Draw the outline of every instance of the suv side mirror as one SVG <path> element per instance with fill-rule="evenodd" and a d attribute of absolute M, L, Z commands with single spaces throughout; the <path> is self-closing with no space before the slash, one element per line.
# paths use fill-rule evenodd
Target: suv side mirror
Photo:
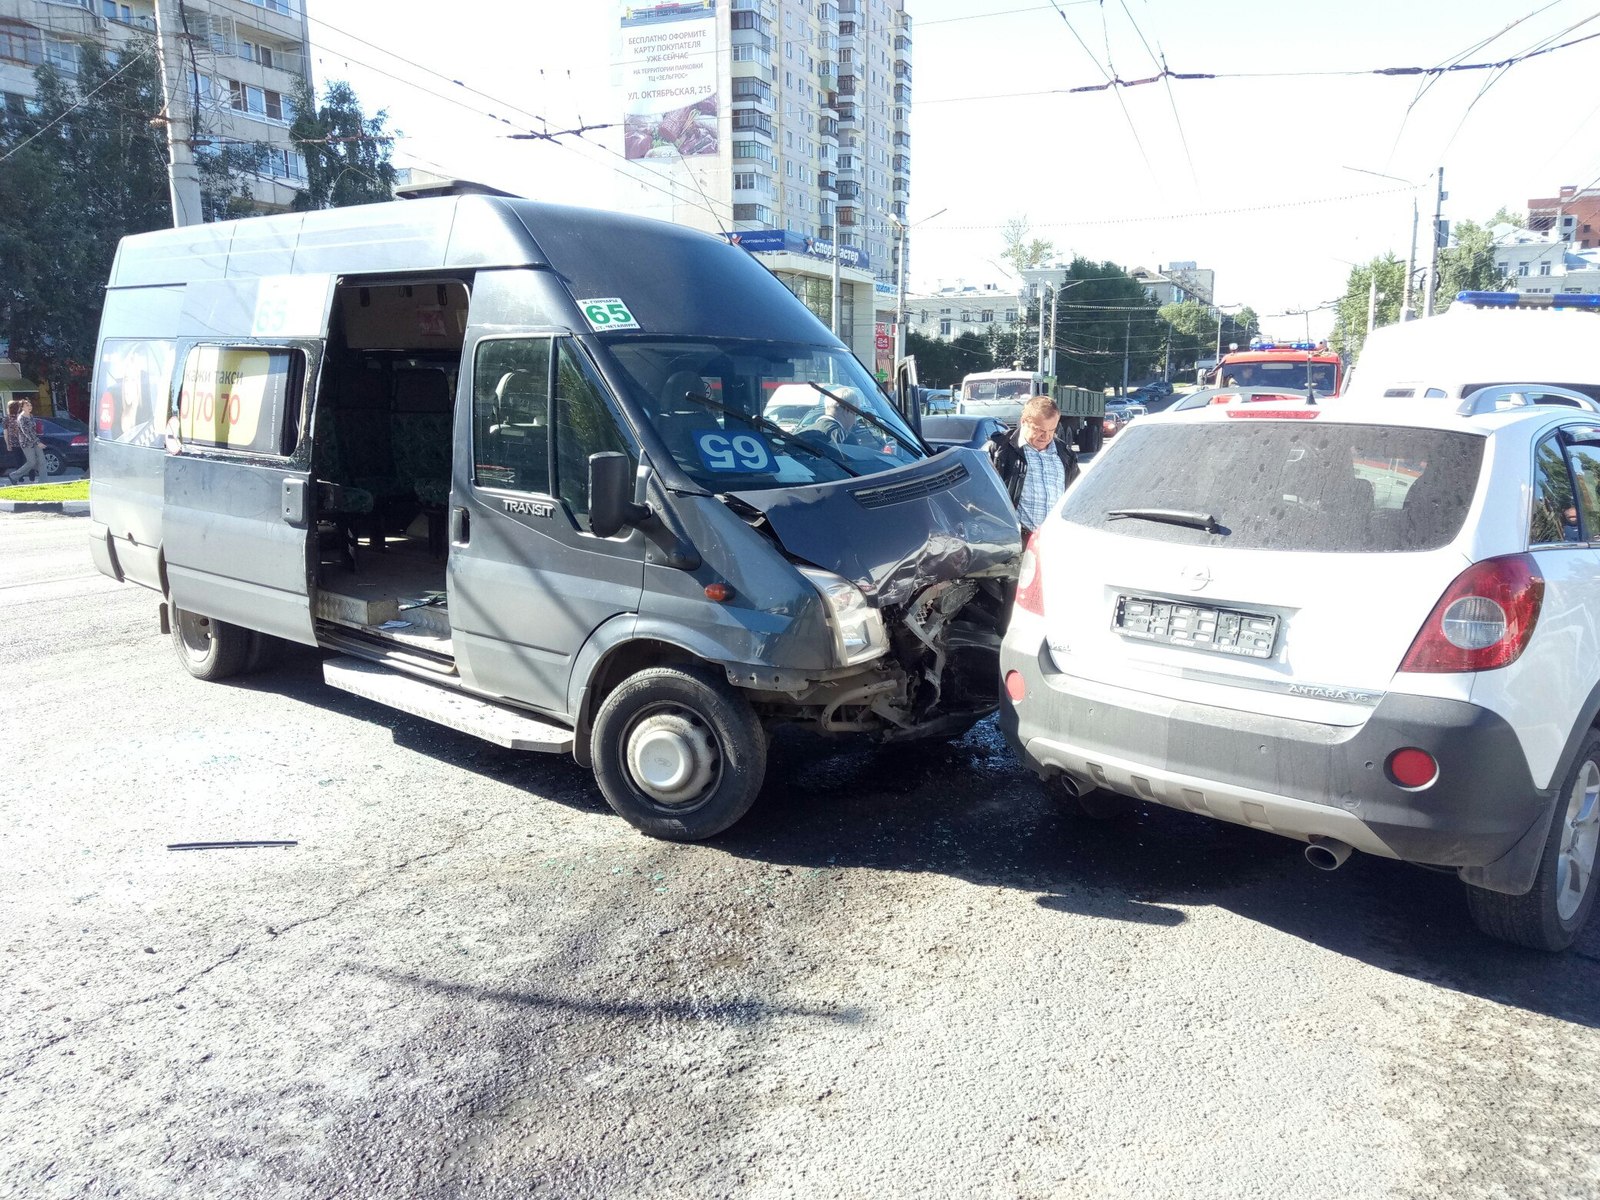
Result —
<path fill-rule="evenodd" d="M 592 533 L 601 538 L 611 538 L 626 526 L 639 524 L 651 515 L 650 507 L 633 502 L 633 468 L 629 457 L 619 451 L 593 453 L 588 459 L 589 485 L 589 524 Z"/>

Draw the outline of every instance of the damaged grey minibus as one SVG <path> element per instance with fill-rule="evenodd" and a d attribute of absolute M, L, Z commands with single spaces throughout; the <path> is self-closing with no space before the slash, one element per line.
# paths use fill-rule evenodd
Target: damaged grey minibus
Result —
<path fill-rule="evenodd" d="M 594 770 L 608 804 L 642 831 L 676 840 L 710 837 L 742 817 L 762 787 L 770 727 L 792 721 L 822 732 L 905 739 L 954 735 L 995 708 L 1002 591 L 1020 556 L 1017 524 L 1002 488 L 981 455 L 961 448 L 934 456 L 849 350 L 763 265 L 723 239 L 662 222 L 484 194 L 456 194 L 349 209 L 263 217 L 131 236 L 121 243 L 109 281 L 95 371 L 91 498 L 92 557 L 102 573 L 160 592 L 159 620 L 191 675 L 214 680 L 258 668 L 281 640 L 323 648 L 329 684 L 512 748 L 569 753 Z M 794 422 L 796 392 L 814 397 L 816 412 Z M 782 388 L 786 422 L 766 414 Z"/>

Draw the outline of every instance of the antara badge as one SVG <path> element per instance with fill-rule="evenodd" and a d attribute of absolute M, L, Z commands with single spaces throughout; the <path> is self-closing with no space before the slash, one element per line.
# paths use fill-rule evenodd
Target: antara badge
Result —
<path fill-rule="evenodd" d="M 1212 579 L 1209 569 L 1202 565 L 1191 564 L 1181 567 L 1178 572 L 1180 580 L 1184 586 L 1193 591 L 1199 591 L 1206 587 Z"/>

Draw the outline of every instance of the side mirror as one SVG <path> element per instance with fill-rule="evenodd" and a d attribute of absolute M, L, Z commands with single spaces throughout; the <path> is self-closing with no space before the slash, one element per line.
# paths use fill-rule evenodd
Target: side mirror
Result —
<path fill-rule="evenodd" d="M 589 524 L 592 533 L 601 538 L 613 537 L 626 526 L 639 524 L 651 515 L 650 507 L 633 502 L 633 466 L 627 455 L 614 451 L 591 454 L 588 461 L 589 481 Z"/>

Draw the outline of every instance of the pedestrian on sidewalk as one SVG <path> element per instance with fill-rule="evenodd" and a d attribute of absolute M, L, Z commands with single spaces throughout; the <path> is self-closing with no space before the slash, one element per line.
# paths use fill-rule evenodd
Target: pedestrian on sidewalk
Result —
<path fill-rule="evenodd" d="M 22 451 L 23 463 L 9 473 L 8 480 L 14 484 L 20 482 L 24 476 L 32 474 L 34 482 L 44 482 L 49 476 L 44 457 L 44 448 L 33 413 L 32 402 L 25 399 L 10 401 L 4 424 L 4 438 L 8 449 Z"/>

